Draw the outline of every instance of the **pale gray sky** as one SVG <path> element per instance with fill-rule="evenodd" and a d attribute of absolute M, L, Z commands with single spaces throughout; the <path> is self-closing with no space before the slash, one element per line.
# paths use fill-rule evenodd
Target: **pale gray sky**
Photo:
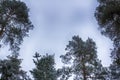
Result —
<path fill-rule="evenodd" d="M 72 36 L 77 35 L 79 35 L 84 40 L 85 40 L 89 37 L 93 39 L 96 42 L 98 54 L 99 59 L 102 60 L 102 64 L 105 66 L 109 66 L 110 62 L 111 62 L 110 55 L 110 48 L 112 48 L 112 43 L 109 39 L 104 36 L 101 35 L 99 30 L 98 29 L 97 21 L 95 20 L 94 16 L 94 12 L 97 5 L 97 0 L 24 0 L 30 10 L 30 18 L 32 22 L 35 27 L 33 31 L 30 32 L 30 36 L 24 39 L 24 41 L 21 47 L 20 55 L 23 59 L 22 68 L 28 71 L 32 69 L 34 66 L 32 59 L 35 52 L 39 52 L 41 54 L 49 53 L 51 54 L 55 54 L 56 66 L 57 67 L 61 67 L 61 62 L 59 57 L 61 54 L 65 54 L 65 48 L 68 43 L 68 41 L 72 39 Z M 5 54 L 7 50 L 6 48 L 1 50 L 0 51 L 2 54 L 0 55 L 4 57 L 9 54 Z"/>

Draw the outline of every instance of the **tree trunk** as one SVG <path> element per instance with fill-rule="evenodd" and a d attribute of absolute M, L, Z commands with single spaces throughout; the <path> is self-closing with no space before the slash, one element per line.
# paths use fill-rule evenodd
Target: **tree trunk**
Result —
<path fill-rule="evenodd" d="M 87 80 L 86 74 L 86 70 L 84 62 L 83 64 L 83 80 Z"/>
<path fill-rule="evenodd" d="M 85 63 L 84 58 L 85 60 L 85 53 L 82 58 L 83 71 L 83 80 L 87 80 L 86 69 Z"/>

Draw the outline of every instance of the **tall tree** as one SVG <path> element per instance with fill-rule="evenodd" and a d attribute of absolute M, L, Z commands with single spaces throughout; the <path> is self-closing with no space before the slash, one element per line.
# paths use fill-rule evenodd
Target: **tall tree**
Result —
<path fill-rule="evenodd" d="M 32 80 L 28 77 L 30 76 L 27 76 L 26 72 L 22 70 L 20 65 L 21 63 L 21 59 L 18 59 L 18 56 L 14 55 L 10 56 L 8 56 L 7 59 L 1 60 L 0 61 L 0 73 L 1 77 L 0 80 Z"/>
<path fill-rule="evenodd" d="M 54 56 L 55 55 L 49 55 L 47 54 L 43 56 L 39 55 L 39 53 L 36 53 L 34 57 L 36 59 L 33 59 L 35 66 L 35 68 L 29 72 L 33 73 L 32 74 L 34 79 L 37 80 L 57 80 L 57 72 L 54 66 L 55 65 Z"/>
<path fill-rule="evenodd" d="M 0 42 L 4 43 L 2 44 L 6 44 L 10 45 L 10 50 L 14 51 L 13 52 L 13 53 L 17 53 L 17 50 L 18 52 L 20 48 L 19 47 L 19 46 L 22 42 L 24 37 L 27 36 L 28 36 L 28 34 L 29 30 L 33 29 L 33 24 L 32 26 L 30 19 L 29 21 L 29 17 L 28 13 L 29 9 L 27 7 L 25 3 L 20 0 L 1 0 L 0 3 Z"/>
<path fill-rule="evenodd" d="M 117 63 L 118 64 L 120 65 L 120 0 L 98 0 L 99 4 L 100 5 L 96 8 L 95 15 L 95 16 L 97 20 L 99 25 L 100 25 L 100 29 L 102 33 L 103 34 L 108 37 L 112 40 L 114 44 L 114 48 L 112 52 L 112 57 Z"/>
<path fill-rule="evenodd" d="M 73 36 L 72 40 L 70 41 L 69 42 L 69 43 L 66 48 L 66 52 L 67 50 L 66 54 L 61 56 L 62 60 L 63 63 L 71 65 L 72 72 L 73 72 L 75 76 L 75 80 L 82 80 L 95 79 L 93 78 L 98 79 L 99 73 L 102 73 L 99 71 L 103 69 L 101 68 L 103 68 L 101 63 L 99 59 L 97 57 L 96 45 L 94 41 L 93 40 L 89 38 L 85 41 L 84 41 L 80 38 L 78 37 L 80 36 Z"/>

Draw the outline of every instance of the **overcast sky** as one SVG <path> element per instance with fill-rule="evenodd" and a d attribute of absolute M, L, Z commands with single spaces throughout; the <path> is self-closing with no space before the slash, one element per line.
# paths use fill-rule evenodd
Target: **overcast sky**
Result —
<path fill-rule="evenodd" d="M 50 54 L 55 54 L 56 66 L 57 67 L 61 67 L 61 62 L 59 57 L 61 54 L 65 54 L 65 48 L 68 43 L 68 41 L 72 39 L 72 36 L 77 35 L 78 35 L 84 40 L 85 40 L 89 37 L 93 39 L 96 42 L 98 54 L 99 59 L 102 60 L 102 64 L 105 66 L 109 66 L 110 62 L 111 62 L 110 55 L 110 48 L 112 48 L 112 43 L 109 39 L 104 36 L 101 35 L 99 30 L 98 29 L 97 21 L 95 20 L 94 16 L 94 12 L 97 5 L 98 5 L 97 0 L 24 0 L 25 4 L 26 3 L 30 10 L 29 15 L 30 13 L 30 18 L 35 28 L 30 32 L 30 36 L 24 39 L 24 41 L 21 47 L 20 56 L 23 60 L 22 66 L 25 70 L 29 71 L 30 69 L 34 67 L 33 61 L 32 61 L 34 53 L 37 52 L 38 52 L 41 54 L 49 53 Z M 7 49 L 4 49 L 0 50 L 2 56 L 4 57 L 7 55 L 4 50 L 8 50 Z"/>

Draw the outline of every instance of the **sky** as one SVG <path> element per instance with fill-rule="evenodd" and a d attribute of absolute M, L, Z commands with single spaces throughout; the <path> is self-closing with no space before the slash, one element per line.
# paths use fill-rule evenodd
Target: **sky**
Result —
<path fill-rule="evenodd" d="M 98 5 L 97 0 L 23 0 L 27 5 L 30 10 L 29 15 L 30 15 L 30 19 L 32 22 L 34 26 L 34 29 L 29 33 L 29 37 L 25 38 L 23 44 L 21 45 L 20 56 L 23 60 L 22 65 L 23 69 L 27 71 L 32 70 L 30 69 L 34 68 L 33 57 L 34 53 L 37 52 L 43 55 L 47 53 L 50 54 L 55 54 L 56 67 L 59 68 L 62 66 L 61 60 L 59 57 L 60 55 L 65 54 L 65 48 L 68 43 L 68 41 L 72 40 L 72 36 L 77 35 L 78 35 L 85 41 L 88 37 L 93 39 L 96 42 L 98 54 L 98 57 L 101 61 L 102 59 L 102 64 L 105 66 L 109 66 L 111 62 L 110 55 L 110 50 L 112 47 L 112 43 L 109 38 L 105 37 L 106 36 L 101 35 L 100 30 L 97 28 L 99 27 L 96 20 L 95 19 L 94 15 L 95 9 L 97 6 Z M 1 54 L 1 56 L 5 57 L 7 55 L 6 52 L 8 49 L 9 48 L 5 48 L 0 50 Z"/>

